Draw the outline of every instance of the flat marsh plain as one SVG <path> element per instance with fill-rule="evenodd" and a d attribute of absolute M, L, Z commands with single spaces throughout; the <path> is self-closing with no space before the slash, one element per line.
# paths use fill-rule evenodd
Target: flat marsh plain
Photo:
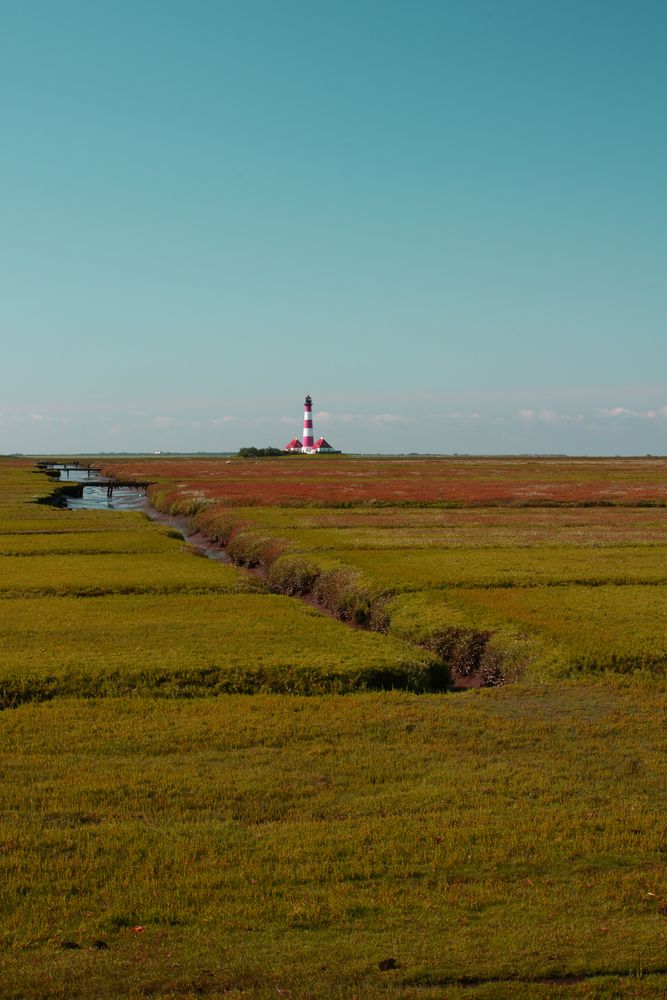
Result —
<path fill-rule="evenodd" d="M 224 565 L 198 557 L 176 532 L 137 513 L 61 510 L 42 503 L 54 486 L 26 460 L 0 459 L 0 733 L 2 772 L 0 799 L 0 997 L 5 998 L 393 998 L 658 998 L 667 993 L 665 848 L 667 599 L 667 464 L 664 460 L 356 459 L 343 456 L 252 461 L 146 459 L 108 463 L 108 471 L 153 481 L 151 500 L 165 514 L 184 514 L 234 561 Z M 492 686 L 452 692 L 447 684 L 458 677 Z"/>

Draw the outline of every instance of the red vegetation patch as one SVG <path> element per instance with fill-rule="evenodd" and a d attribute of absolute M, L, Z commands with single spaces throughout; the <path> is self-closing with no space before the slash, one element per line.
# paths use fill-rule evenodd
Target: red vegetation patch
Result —
<path fill-rule="evenodd" d="M 105 470 L 124 477 L 150 478 L 163 485 L 168 494 L 234 505 L 282 505 L 291 503 L 324 505 L 427 503 L 494 504 L 604 503 L 617 504 L 667 503 L 667 460 L 651 458 L 617 459 L 447 458 L 361 458 L 306 456 L 257 460 L 225 459 L 151 458 L 110 462 Z"/>

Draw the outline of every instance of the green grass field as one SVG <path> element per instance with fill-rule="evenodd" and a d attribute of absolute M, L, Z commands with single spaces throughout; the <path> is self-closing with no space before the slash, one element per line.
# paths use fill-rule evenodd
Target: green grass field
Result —
<path fill-rule="evenodd" d="M 48 532 L 0 532 L 0 632 L 3 652 L 0 662 L 0 705 L 14 705 L 24 700 L 49 698 L 59 694 L 95 696 L 141 692 L 173 697 L 261 690 L 309 693 L 395 686 L 418 690 L 446 683 L 446 671 L 437 671 L 434 656 L 399 639 L 370 633 L 356 634 L 311 607 L 265 592 L 260 580 L 233 567 L 194 555 L 176 534 L 137 513 L 54 510 L 33 502 L 26 489 L 41 485 L 32 470 L 4 470 L 0 513 L 11 527 L 13 515 L 23 524 L 34 513 L 36 527 L 47 516 Z M 54 517 L 61 530 L 50 530 Z"/>
<path fill-rule="evenodd" d="M 667 546 L 584 548 L 586 547 L 558 547 L 470 549 L 378 551 L 338 550 L 327 552 L 327 556 L 358 570 L 372 586 L 386 592 L 396 592 L 458 586 L 519 587 L 545 586 L 579 582 L 586 584 L 667 583 Z"/>
<path fill-rule="evenodd" d="M 520 593 L 510 590 L 461 590 L 450 594 L 450 598 L 457 607 L 474 612 L 477 608 L 519 625 L 564 647 L 573 674 L 590 670 L 646 670 L 664 674 L 667 666 L 667 588 L 641 586 L 581 588 L 559 587 L 555 595 L 538 587 Z"/>
<path fill-rule="evenodd" d="M 3 996 L 254 997 L 616 996 L 659 997 L 664 989 L 664 859 L 661 854 L 665 769 L 664 694 L 567 685 L 556 691 L 523 689 L 458 696 L 364 695 L 307 699 L 259 696 L 171 702 L 149 700 L 60 701 L 5 713 L 2 733 L 5 776 L 3 787 Z M 393 957 L 398 968 L 381 973 L 378 963 Z"/>
<path fill-rule="evenodd" d="M 403 640 L 370 632 L 354 632 L 316 610 L 287 598 L 269 594 L 220 593 L 192 594 L 182 585 L 178 593 L 106 594 L 96 597 L 49 597 L 0 600 L 0 705 L 61 694 L 91 696 L 140 692 L 168 697 L 236 692 L 273 691 L 306 693 L 357 690 L 391 686 L 422 690 L 447 681 L 447 672 L 438 669 L 435 657 Z"/>
<path fill-rule="evenodd" d="M 349 627 L 297 599 L 281 596 L 241 569 L 195 556 L 174 533 L 135 513 L 61 510 L 39 503 L 54 487 L 27 464 L 5 459 L 0 467 L 0 706 L 0 762 L 0 995 L 4 1000 L 266 998 L 365 1000 L 662 998 L 667 993 L 665 848 L 666 774 L 665 513 L 662 508 L 492 509 L 283 507 L 209 508 L 198 518 L 244 562 L 258 562 L 285 592 L 314 565 L 313 591 L 333 612 L 372 611 L 387 634 Z M 501 663 L 511 684 L 486 690 L 422 694 L 373 689 L 397 686 L 424 692 L 443 681 L 443 662 L 458 670 Z"/>
<path fill-rule="evenodd" d="M 301 549 L 356 548 L 477 547 L 514 547 L 542 545 L 581 545 L 588 546 L 667 542 L 667 508 L 590 507 L 574 508 L 468 508 L 460 509 L 383 507 L 377 508 L 367 506 L 339 508 L 238 507 L 221 511 L 217 508 L 206 508 L 196 519 L 212 535 L 232 524 L 244 525 L 248 529 L 268 530 Z"/>
<path fill-rule="evenodd" d="M 605 673 L 631 674 L 635 672 L 658 683 L 667 673 L 667 588 L 655 586 L 610 586 L 588 587 L 561 586 L 545 588 L 493 588 L 433 590 L 397 596 L 388 603 L 389 633 L 434 649 L 446 634 L 485 636 L 490 650 L 502 658 L 501 665 L 510 678 L 530 677 L 541 680 Z"/>
<path fill-rule="evenodd" d="M 665 615 L 667 608 L 667 508 L 503 508 L 446 510 L 426 508 L 207 508 L 195 518 L 201 529 L 228 543 L 228 550 L 238 563 L 270 567 L 268 584 L 287 593 L 293 580 L 314 592 L 333 613 L 372 624 L 375 619 L 393 634 L 443 650 L 447 645 L 432 639 L 448 630 L 489 633 L 485 639 L 507 678 L 575 675 L 589 671 L 648 671 L 663 676 L 666 662 Z M 372 612 L 379 601 L 380 614 Z"/>
<path fill-rule="evenodd" d="M 9 556 L 0 556 L 0 595 L 86 595 L 112 593 L 235 592 L 259 588 L 259 584 L 241 576 L 234 568 L 188 554 L 184 557 L 179 544 L 175 541 L 168 552 L 147 551 L 100 553 L 39 554 L 28 558 L 19 559 Z"/>
<path fill-rule="evenodd" d="M 170 553 L 174 551 L 173 541 L 174 533 L 170 533 L 166 530 L 160 531 L 150 530 L 150 526 L 146 524 L 146 530 L 99 530 L 19 533 L 5 532 L 0 533 L 0 556 L 60 555 L 79 554 L 87 555 L 153 553 Z"/>

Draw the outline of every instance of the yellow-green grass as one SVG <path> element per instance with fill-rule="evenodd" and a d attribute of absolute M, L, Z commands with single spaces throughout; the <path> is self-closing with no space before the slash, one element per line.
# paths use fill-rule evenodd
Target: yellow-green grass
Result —
<path fill-rule="evenodd" d="M 17 506 L 0 505 L 0 534 L 53 534 L 113 532 L 137 532 L 150 530 L 150 523 L 143 514 L 110 510 L 70 510 L 24 502 Z M 0 482 L 0 494 L 3 487 Z"/>
<path fill-rule="evenodd" d="M 420 998 L 451 997 L 662 997 L 667 989 L 664 946 L 666 894 L 664 848 L 666 696 L 662 693 L 565 684 L 560 690 L 519 688 L 457 696 L 366 695 L 307 699 L 261 696 L 169 702 L 142 699 L 89 702 L 63 700 L 6 712 L 0 732 L 3 773 L 0 919 L 3 998 L 176 997 Z M 380 972 L 379 963 L 392 957 L 397 968 Z"/>
<path fill-rule="evenodd" d="M 2 486 L 3 504 L 11 499 L 28 494 L 35 498 L 43 498 L 52 492 L 55 481 L 33 466 L 21 465 L 10 459 L 0 459 L 0 482 Z"/>
<path fill-rule="evenodd" d="M 593 670 L 612 670 L 622 672 L 646 669 L 657 675 L 667 673 L 667 587 L 631 586 L 572 587 L 566 586 L 547 590 L 536 588 L 519 592 L 505 589 L 457 590 L 448 593 L 448 600 L 469 616 L 481 611 L 490 621 L 511 623 L 554 644 L 556 649 L 548 659 L 553 659 L 553 668 L 562 674 Z"/>
<path fill-rule="evenodd" d="M 320 698 L 233 695 L 192 700 L 190 696 L 231 690 L 344 691 L 385 681 L 422 686 L 434 660 L 395 639 L 348 629 L 298 603 L 266 594 L 195 592 L 210 569 L 219 582 L 222 567 L 194 557 L 136 513 L 58 511 L 24 502 L 37 477 L 21 469 L 6 492 L 0 465 L 0 520 L 14 545 L 18 532 L 73 530 L 70 539 L 32 539 L 53 554 L 0 558 L 0 581 L 10 563 L 24 567 L 12 600 L 0 600 L 3 704 L 70 693 L 179 695 L 181 701 L 143 697 L 53 701 L 1 713 L 2 789 L 0 992 L 4 998 L 245 996 L 338 997 L 555 997 L 664 996 L 665 964 L 659 944 L 667 902 L 658 832 L 664 811 L 665 693 L 639 671 L 627 688 L 568 684 L 451 696 L 360 695 Z M 578 647 L 576 598 L 559 636 L 548 631 L 549 597 L 602 592 L 627 593 L 662 595 L 663 587 L 564 587 L 573 550 L 554 546 L 573 530 L 576 543 L 588 544 L 582 523 L 551 533 L 547 523 L 499 525 L 512 545 L 551 543 L 539 565 L 559 587 L 470 591 L 465 580 L 399 596 L 392 603 L 391 629 L 398 634 L 400 601 L 406 639 L 435 627 L 445 602 L 449 622 L 496 630 L 492 642 L 516 641 L 535 654 Z M 396 589 L 378 581 L 383 560 L 388 575 L 457 554 L 422 549 L 424 522 L 405 523 L 413 551 L 373 552 L 363 532 L 346 546 L 329 538 L 321 562 L 371 557 L 373 573 L 362 570 L 373 592 Z M 50 580 L 58 560 L 69 568 L 54 586 L 84 578 L 121 590 L 120 565 L 146 593 L 26 597 L 25 581 Z M 614 573 L 627 555 L 654 574 L 660 549 L 616 547 L 606 551 Z M 662 521 L 652 510 L 653 521 L 635 520 L 622 542 L 658 542 Z M 493 524 L 468 523 L 466 545 L 484 545 L 483 530 L 502 541 Z M 487 550 L 460 552 L 465 566 L 488 572 Z M 619 650 L 635 623 L 630 608 L 618 631 Z M 454 549 L 457 529 L 454 521 L 437 536 Z M 600 521 L 593 544 L 608 544 L 608 523 Z M 517 606 L 485 604 L 484 597 L 516 597 Z M 398 969 L 381 973 L 377 962 L 394 955 Z M 546 603 L 521 605 L 522 595 L 544 596 Z M 526 567 L 517 548 L 516 581 Z M 56 555 L 69 542 L 80 554 Z M 584 600 L 581 628 L 592 614 Z"/>
<path fill-rule="evenodd" d="M 485 655 L 494 657 L 508 680 L 528 675 L 534 678 L 575 677 L 593 672 L 638 673 L 659 683 L 667 671 L 667 588 L 660 586 L 567 586 L 543 588 L 494 588 L 435 590 L 399 595 L 387 604 L 390 634 L 435 649 L 446 649 L 455 639 L 463 644 L 463 652 L 473 640 L 478 654 L 485 648 Z"/>
<path fill-rule="evenodd" d="M 323 508 L 240 507 L 228 509 L 210 508 L 197 516 L 197 522 L 211 534 L 234 523 L 281 536 L 292 546 L 302 549 L 309 548 L 481 547 L 573 544 L 589 546 L 664 543 L 667 539 L 667 508 L 582 508 L 578 509 L 540 508 L 447 509 L 429 508 Z"/>
<path fill-rule="evenodd" d="M 666 523 L 664 511 L 573 510 L 433 511 L 390 511 L 271 509 L 244 509 L 202 513 L 198 520 L 203 528 L 231 538 L 230 552 L 243 561 L 273 559 L 283 551 L 269 575 L 269 585 L 288 563 L 325 574 L 337 568 L 344 580 L 343 599 L 315 583 L 315 590 L 331 608 L 346 617 L 345 607 L 359 608 L 369 621 L 387 622 L 393 635 L 429 645 L 455 662 L 464 653 L 469 662 L 471 647 L 478 659 L 483 647 L 510 680 L 527 673 L 565 675 L 586 670 L 648 670 L 656 677 L 664 673 L 667 549 L 656 542 Z M 462 610 L 449 591 L 474 586 L 513 590 L 514 616 L 492 615 L 483 600 Z M 561 613 L 570 615 L 567 639 L 540 627 L 544 621 L 557 621 Z M 538 589 L 541 615 L 520 615 L 526 592 Z M 380 608 L 377 616 L 371 609 L 379 594 L 411 594 Z M 459 655 L 452 650 L 452 633 L 469 633 L 457 640 Z M 601 641 L 612 621 L 614 642 Z M 573 544 L 552 544 L 558 538 L 572 538 Z M 420 537 L 420 547 L 408 548 L 407 543 Z M 343 539 L 348 545 L 343 550 L 332 543 Z M 568 590 L 567 601 L 560 593 L 562 587 Z"/>
<path fill-rule="evenodd" d="M 375 525 L 334 529 L 318 528 L 302 528 L 296 525 L 290 530 L 280 529 L 276 532 L 291 548 L 310 551 L 325 551 L 339 549 L 366 550 L 452 548 L 522 548 L 542 546 L 619 547 L 620 543 L 627 546 L 667 544 L 667 518 L 664 525 L 642 526 L 639 530 L 641 537 L 637 538 L 634 531 L 628 530 L 622 539 L 608 531 L 588 534 L 583 528 L 547 533 L 538 529 L 518 531 L 514 525 L 509 528 L 475 528 L 471 531 L 462 530 L 454 526 L 441 528 L 436 526 L 414 527 L 379 527 Z M 254 531 L 267 531 L 264 527 Z"/>
<path fill-rule="evenodd" d="M 43 555 L 20 559 L 10 556 L 0 556 L 0 597 L 23 595 L 91 595 L 109 593 L 172 593 L 178 591 L 197 593 L 213 592 L 226 593 L 252 590 L 261 586 L 258 581 L 240 574 L 234 567 L 219 564 L 184 551 L 174 539 L 172 552 L 91 554 Z"/>
<path fill-rule="evenodd" d="M 160 528 L 156 530 L 74 530 L 53 532 L 9 533 L 0 531 L 0 555 L 17 556 L 81 554 L 90 555 L 117 553 L 133 554 L 150 553 L 173 553 L 174 549 L 173 540 L 176 533 Z M 150 527 L 143 517 L 146 529 Z"/>
<path fill-rule="evenodd" d="M 291 692 L 343 691 L 387 687 L 422 690 L 447 681 L 446 671 L 438 670 L 435 657 L 399 639 L 368 632 L 355 632 L 308 606 L 278 595 L 258 594 L 187 595 L 182 592 L 174 595 L 113 595 L 90 598 L 30 598 L 0 601 L 0 706 L 61 695 L 103 696 L 133 692 L 173 697 L 228 692 L 278 691 Z"/>
<path fill-rule="evenodd" d="M 590 584 L 667 583 L 667 546 L 608 547 L 594 548 L 575 546 L 556 547 L 429 550 L 409 550 L 377 552 L 341 549 L 327 552 L 327 556 L 358 570 L 371 585 L 382 591 L 395 592 L 460 586 L 525 587 L 581 582 Z"/>
<path fill-rule="evenodd" d="M 391 512 L 399 527 L 387 528 L 387 509 L 360 516 L 360 511 L 324 511 L 250 508 L 226 513 L 236 523 L 256 524 L 252 537 L 288 537 L 288 550 L 309 550 L 325 570 L 350 565 L 361 574 L 352 587 L 373 594 L 385 592 L 416 592 L 423 605 L 433 606 L 431 592 L 454 587 L 526 587 L 579 580 L 600 584 L 611 579 L 617 584 L 638 580 L 655 583 L 665 578 L 664 548 L 655 544 L 664 519 L 663 511 L 641 510 L 627 512 L 632 534 L 645 544 L 614 546 L 605 543 L 625 523 L 619 511 L 402 511 L 399 507 Z M 37 535 L 6 534 L 0 537 L 0 551 L 15 553 L 12 560 L 0 557 L 0 591 L 5 595 L 53 594 L 183 593 L 185 598 L 196 593 L 240 591 L 258 586 L 256 582 L 227 568 L 184 554 L 180 545 L 140 515 L 111 513 L 110 526 L 121 524 L 129 530 L 89 530 L 109 512 L 76 512 L 84 517 L 71 520 L 73 512 L 49 511 L 69 531 Z M 561 672 L 586 665 L 598 669 L 649 666 L 658 673 L 662 667 L 660 618 L 653 618 L 653 629 L 630 636 L 637 600 L 630 602 L 612 649 L 586 637 L 587 607 L 595 598 L 580 588 L 572 596 L 575 609 L 568 649 L 533 618 L 529 627 L 517 612 L 511 620 L 500 615 L 490 626 L 494 644 L 508 664 L 557 664 Z M 544 546 L 551 514 L 564 536 L 572 530 L 580 542 L 585 542 L 584 523 L 593 523 L 593 545 Z M 164 681 L 165 689 L 201 685 L 216 689 L 217 681 L 193 679 L 193 673 L 205 668 L 183 664 L 187 682 L 175 681 L 172 673 Z M 395 634 L 413 640 L 425 629 L 418 613 L 405 630 L 393 614 L 391 627 Z M 464 540 L 476 548 L 434 548 L 442 539 L 441 530 L 456 536 L 458 524 Z M 498 542 L 503 532 L 518 543 L 508 548 L 479 547 L 485 530 Z M 395 549 L 417 535 L 433 539 L 431 549 Z M 543 617 L 559 616 L 558 594 L 545 594 Z M 18 497 L 28 479 L 35 474 L 18 471 L 13 486 Z M 243 681 L 223 682 L 258 687 L 254 665 Z M 328 544 L 342 537 L 353 538 L 353 548 L 335 549 Z M 383 525 L 375 529 L 358 524 L 381 516 Z M 385 549 L 363 551 L 371 538 Z M 663 602 L 664 587 L 658 587 L 653 601 Z M 571 650 L 585 648 L 581 658 L 572 660 Z M 317 527 L 332 522 L 347 524 L 344 528 Z M 45 508 L 32 504 L 30 510 L 39 516 Z M 463 618 L 480 617 L 468 607 Z M 518 544 L 532 538 L 532 549 Z M 33 552 L 31 560 L 14 557 Z M 98 675 L 91 682 L 94 690 L 100 683 Z M 430 527 L 418 521 L 428 515 Z M 519 607 L 522 597 L 517 593 L 514 604 Z M 412 522 L 402 528 L 402 517 Z"/>
<path fill-rule="evenodd" d="M 309 607 L 272 595 L 258 595 L 263 589 L 260 580 L 231 566 L 196 557 L 166 529 L 149 522 L 144 515 L 115 513 L 116 525 L 129 530 L 89 530 L 100 521 L 95 510 L 73 520 L 69 511 L 51 511 L 68 532 L 0 534 L 0 612 L 3 658 L 0 674 L 1 706 L 68 693 L 90 696 L 137 691 L 173 696 L 262 690 L 306 692 L 391 687 L 419 690 L 444 685 L 448 676 L 431 655 L 390 637 L 354 633 Z M 39 526 L 42 506 L 24 503 L 16 509 L 28 508 Z M 19 474 L 14 485 L 18 496 L 25 487 Z"/>
<path fill-rule="evenodd" d="M 507 679 L 548 672 L 561 676 L 588 670 L 649 671 L 655 678 L 664 673 L 667 596 L 667 548 L 657 543 L 666 522 L 664 512 L 603 510 L 403 511 L 320 510 L 247 508 L 222 512 L 211 510 L 197 518 L 202 528 L 229 541 L 229 551 L 236 560 L 270 565 L 268 584 L 284 590 L 293 577 L 312 584 L 319 599 L 341 617 L 375 623 L 408 640 L 429 645 L 456 666 L 463 656 L 468 669 L 493 661 Z M 471 586 L 512 590 L 513 616 L 492 615 L 484 600 L 461 609 L 450 591 Z M 558 621 L 561 614 L 568 617 L 568 635 L 542 628 L 543 621 Z M 531 602 L 524 594 L 539 590 L 540 615 L 530 614 Z M 411 594 L 386 606 L 383 595 Z M 572 537 L 572 545 L 552 543 L 557 538 Z M 406 547 L 419 536 L 420 547 Z M 610 625 L 613 629 L 613 642 L 607 641 Z M 345 539 L 346 549 L 332 544 Z M 519 613 L 526 599 L 527 615 Z"/>

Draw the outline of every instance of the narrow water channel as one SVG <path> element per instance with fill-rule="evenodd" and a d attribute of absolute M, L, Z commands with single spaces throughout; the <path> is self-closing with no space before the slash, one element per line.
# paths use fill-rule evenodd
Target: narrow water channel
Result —
<path fill-rule="evenodd" d="M 115 486 L 109 495 L 107 484 L 112 480 L 100 474 L 98 470 L 85 467 L 64 466 L 55 464 L 49 467 L 58 470 L 60 482 L 83 483 L 81 497 L 69 496 L 64 497 L 66 508 L 74 510 L 102 510 L 133 511 L 143 513 L 152 520 L 178 531 L 193 549 L 216 562 L 231 563 L 231 559 L 220 544 L 212 542 L 202 534 L 192 530 L 189 518 L 161 514 L 150 505 L 144 487 Z M 97 485 L 85 485 L 89 479 Z"/>

